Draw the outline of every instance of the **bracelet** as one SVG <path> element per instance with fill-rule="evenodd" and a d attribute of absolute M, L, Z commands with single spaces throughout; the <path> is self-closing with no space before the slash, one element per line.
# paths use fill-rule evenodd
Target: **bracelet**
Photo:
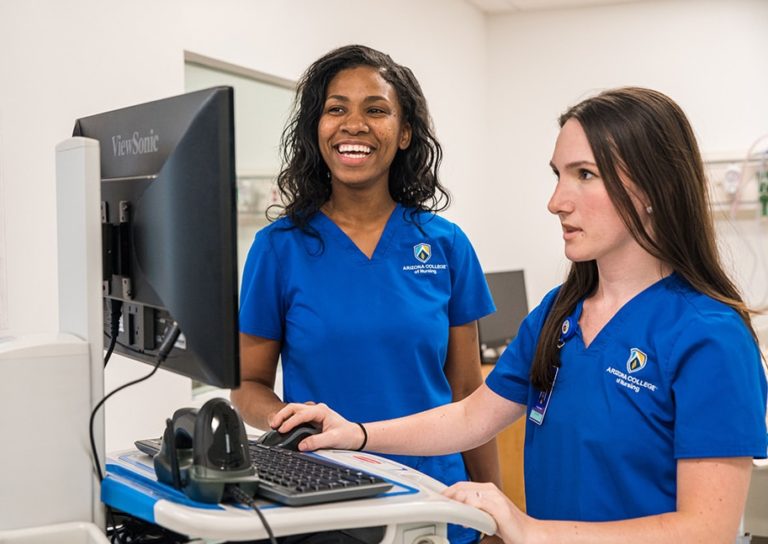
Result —
<path fill-rule="evenodd" d="M 363 424 L 358 422 L 354 422 L 362 429 L 364 435 L 364 439 L 361 445 L 353 451 L 362 451 L 365 447 L 367 443 L 368 439 L 368 434 Z"/>

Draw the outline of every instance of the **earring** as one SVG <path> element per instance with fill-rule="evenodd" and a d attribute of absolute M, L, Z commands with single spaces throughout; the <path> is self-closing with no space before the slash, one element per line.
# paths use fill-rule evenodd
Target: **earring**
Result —
<path fill-rule="evenodd" d="M 646 211 L 649 215 L 653 213 L 653 209 L 652 206 L 648 205 L 645 209 L 646 209 Z"/>

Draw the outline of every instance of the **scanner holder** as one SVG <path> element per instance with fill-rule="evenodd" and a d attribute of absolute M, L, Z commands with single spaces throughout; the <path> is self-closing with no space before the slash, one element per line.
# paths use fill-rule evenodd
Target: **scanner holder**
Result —
<path fill-rule="evenodd" d="M 206 503 L 218 503 L 228 497 L 227 486 L 236 485 L 251 496 L 255 495 L 258 485 L 258 477 L 250 459 L 247 437 L 242 420 L 237 412 L 225 398 L 215 398 L 206 402 L 199 411 L 194 408 L 183 408 L 176 410 L 171 418 L 167 420 L 160 451 L 154 458 L 154 466 L 158 480 L 182 491 L 193 500 Z"/>

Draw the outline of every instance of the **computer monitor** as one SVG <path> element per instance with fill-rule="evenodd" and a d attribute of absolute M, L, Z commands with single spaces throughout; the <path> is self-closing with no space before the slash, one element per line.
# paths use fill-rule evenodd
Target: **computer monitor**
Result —
<path fill-rule="evenodd" d="M 495 304 L 497 308 L 496 312 L 480 319 L 478 324 L 481 355 L 481 360 L 485 363 L 494 363 L 516 335 L 520 324 L 528 313 L 528 307 L 524 275 L 523 270 L 512 270 L 486 273 L 485 277 Z"/>
<path fill-rule="evenodd" d="M 237 303 L 237 232 L 233 100 L 232 87 L 216 87 L 78 119 L 72 134 L 100 141 L 104 313 L 105 345 L 109 345 L 113 301 L 122 301 L 117 340 L 114 350 L 130 358 L 155 365 L 159 346 L 170 323 L 177 322 L 182 333 L 161 367 L 217 387 L 234 388 L 240 384 Z"/>

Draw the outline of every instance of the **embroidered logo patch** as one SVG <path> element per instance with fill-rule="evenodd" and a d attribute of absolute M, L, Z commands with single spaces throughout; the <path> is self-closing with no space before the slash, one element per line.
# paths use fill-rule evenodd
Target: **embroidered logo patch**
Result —
<path fill-rule="evenodd" d="M 420 276 L 424 275 L 429 276 L 436 276 L 447 272 L 448 264 L 439 262 L 444 256 L 440 253 L 440 248 L 438 245 L 438 252 L 436 256 L 437 262 L 433 261 L 428 263 L 433 257 L 431 244 L 422 242 L 413 246 L 413 255 L 418 262 L 414 263 L 409 258 L 409 264 L 402 265 L 402 271 L 414 274 Z"/>
<path fill-rule="evenodd" d="M 637 372 L 641 370 L 646 366 L 647 360 L 647 356 L 644 352 L 637 348 L 630 348 L 630 355 L 626 363 L 627 372 L 631 374 Z"/>
<path fill-rule="evenodd" d="M 431 257 L 431 245 L 426 243 L 418 243 L 413 248 L 413 252 L 415 257 L 419 262 L 424 263 L 428 262 Z"/>

